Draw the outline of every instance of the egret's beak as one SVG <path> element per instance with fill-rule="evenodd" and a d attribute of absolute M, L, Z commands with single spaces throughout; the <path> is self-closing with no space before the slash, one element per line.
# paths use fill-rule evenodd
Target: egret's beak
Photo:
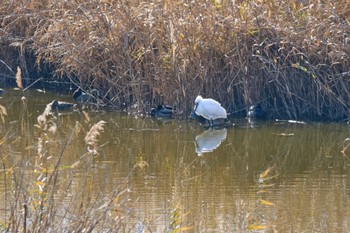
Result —
<path fill-rule="evenodd" d="M 191 119 L 196 119 L 197 117 L 197 113 L 196 115 L 195 111 L 192 111 L 191 115 L 190 116 Z"/>
<path fill-rule="evenodd" d="M 199 116 L 196 114 L 196 110 L 198 106 L 198 104 L 195 104 L 194 108 L 190 116 L 191 119 L 195 119 Z"/>

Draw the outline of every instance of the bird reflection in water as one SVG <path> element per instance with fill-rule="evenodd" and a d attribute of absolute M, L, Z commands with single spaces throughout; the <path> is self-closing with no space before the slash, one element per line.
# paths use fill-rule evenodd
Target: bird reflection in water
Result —
<path fill-rule="evenodd" d="M 213 129 L 211 128 L 196 136 L 195 139 L 196 149 L 196 153 L 200 156 L 204 153 L 211 152 L 218 148 L 222 142 L 226 139 L 227 134 L 227 130 L 226 128 L 218 129 Z"/>

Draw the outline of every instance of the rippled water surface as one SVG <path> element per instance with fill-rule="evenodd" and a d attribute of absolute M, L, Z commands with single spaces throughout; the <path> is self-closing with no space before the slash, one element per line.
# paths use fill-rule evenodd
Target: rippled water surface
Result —
<path fill-rule="evenodd" d="M 282 121 L 249 123 L 245 120 L 230 119 L 235 125 L 229 128 L 212 130 L 203 128 L 195 121 L 159 120 L 148 117 L 134 117 L 127 114 L 89 109 L 61 113 L 54 123 L 58 126 L 56 132 L 45 135 L 36 125 L 38 116 L 42 114 L 46 105 L 54 99 L 70 101 L 70 97 L 33 90 L 25 92 L 26 100 L 21 100 L 22 92 L 9 90 L 0 100 L 0 104 L 6 108 L 8 114 L 0 124 L 0 151 L 1 155 L 0 182 L 0 222 L 5 223 L 10 219 L 16 187 L 26 191 L 21 194 L 28 203 L 30 214 L 35 205 L 35 195 L 40 194 L 44 173 L 54 169 L 57 159 L 61 157 L 57 188 L 54 192 L 56 203 L 60 202 L 63 222 L 77 216 L 77 208 L 72 208 L 72 200 L 84 200 L 85 204 L 98 203 L 91 209 L 100 210 L 106 202 L 106 195 L 117 191 L 120 195 L 112 201 L 118 202 L 118 208 L 108 212 L 110 219 L 121 219 L 124 231 L 139 232 L 166 232 L 173 228 L 197 232 L 246 232 L 258 230 L 264 232 L 350 232 L 350 181 L 349 164 L 350 148 L 341 153 L 350 134 L 349 126 L 344 123 L 318 123 L 308 122 L 301 124 Z M 105 121 L 104 131 L 100 133 L 95 149 L 95 156 L 88 152 L 84 139 L 91 126 L 101 120 Z"/>

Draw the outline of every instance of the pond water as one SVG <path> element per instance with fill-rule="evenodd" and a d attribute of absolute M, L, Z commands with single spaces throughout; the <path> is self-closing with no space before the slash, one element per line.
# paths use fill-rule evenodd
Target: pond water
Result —
<path fill-rule="evenodd" d="M 231 119 L 232 127 L 214 130 L 205 129 L 195 121 L 161 120 L 148 117 L 136 117 L 123 113 L 103 111 L 90 108 L 61 113 L 49 123 L 58 126 L 55 133 L 37 126 L 39 116 L 44 112 L 46 105 L 54 99 L 70 102 L 72 97 L 34 90 L 26 90 L 24 101 L 22 91 L 8 90 L 0 100 L 0 104 L 6 108 L 7 114 L 0 122 L 0 151 L 1 157 L 0 180 L 0 222 L 4 230 L 14 211 L 20 226 L 24 215 L 21 204 L 26 203 L 28 228 L 35 225 L 35 214 L 38 209 L 38 203 L 47 183 L 52 183 L 50 175 L 57 164 L 58 170 L 53 193 L 56 212 L 61 226 L 72 224 L 72 218 L 91 222 L 91 216 L 98 216 L 94 211 L 104 210 L 110 199 L 114 207 L 105 212 L 103 229 L 107 230 L 110 222 L 118 222 L 121 232 L 167 232 L 173 231 L 205 232 L 350 232 L 350 181 L 349 162 L 350 150 L 341 153 L 350 134 L 349 124 L 308 122 L 304 124 L 282 121 L 248 123 L 245 119 Z M 90 146 L 88 154 L 85 136 L 93 125 L 102 120 L 106 122 L 95 146 Z"/>

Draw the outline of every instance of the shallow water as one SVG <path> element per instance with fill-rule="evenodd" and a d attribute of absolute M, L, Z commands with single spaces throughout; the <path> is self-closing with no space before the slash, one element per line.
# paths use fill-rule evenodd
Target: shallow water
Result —
<path fill-rule="evenodd" d="M 62 188 L 55 193 L 58 201 L 68 208 L 72 202 L 72 197 L 77 197 L 84 193 L 98 203 L 107 194 L 120 189 L 118 216 L 123 222 L 123 229 L 135 232 L 163 232 L 169 229 L 172 223 L 183 229 L 190 228 L 188 232 L 245 232 L 257 230 L 265 232 L 348 232 L 350 228 L 350 181 L 349 162 L 350 148 L 346 155 L 340 152 L 344 146 L 344 141 L 350 134 L 350 129 L 347 124 L 306 122 L 307 124 L 290 123 L 283 121 L 249 123 L 245 120 L 232 119 L 233 126 L 227 129 L 207 130 L 194 121 L 160 120 L 147 117 L 134 117 L 123 113 L 109 112 L 91 109 L 84 110 L 88 116 L 80 110 L 61 113 L 56 122 L 58 126 L 56 134 L 48 134 L 46 144 L 39 144 L 37 139 L 43 137 L 35 126 L 38 116 L 45 110 L 45 105 L 54 99 L 67 101 L 71 101 L 70 96 L 62 96 L 52 93 L 44 93 L 33 90 L 25 92 L 26 104 L 21 99 L 22 95 L 20 91 L 9 90 L 0 100 L 0 105 L 6 107 L 8 115 L 0 125 L 0 138 L 5 140 L 1 142 L 0 203 L 0 222 L 8 221 L 13 202 L 14 184 L 19 178 L 12 174 L 21 174 L 24 189 L 33 190 L 30 185 L 33 181 L 38 180 L 38 160 L 41 167 L 51 167 L 62 152 L 61 170 L 58 182 Z M 99 138 L 96 156 L 86 156 L 87 147 L 84 142 L 85 135 L 93 124 L 101 120 L 107 122 Z M 46 153 L 40 156 L 38 145 L 44 145 Z M 179 214 L 176 222 L 172 217 L 175 212 Z M 63 192 L 67 195 L 60 199 Z"/>

